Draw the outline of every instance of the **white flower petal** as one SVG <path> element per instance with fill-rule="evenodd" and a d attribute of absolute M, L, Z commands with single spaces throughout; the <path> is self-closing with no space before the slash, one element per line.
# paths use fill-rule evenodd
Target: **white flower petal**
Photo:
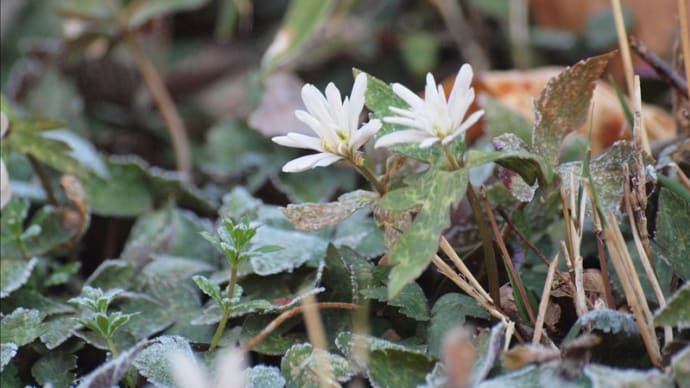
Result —
<path fill-rule="evenodd" d="M 272 141 L 278 144 L 289 147 L 311 149 L 316 151 L 323 152 L 324 150 L 322 146 L 321 139 L 316 137 L 309 136 L 297 133 L 289 133 L 285 136 L 279 136 L 272 138 Z"/>
<path fill-rule="evenodd" d="M 405 128 L 417 129 L 428 132 L 427 128 L 428 126 L 422 121 L 405 117 L 398 117 L 392 116 L 394 117 L 387 117 L 383 118 L 384 122 L 391 124 L 397 124 Z"/>
<path fill-rule="evenodd" d="M 355 129 L 359 121 L 359 117 L 364 106 L 365 102 L 365 96 L 367 85 L 367 77 L 365 73 L 359 73 L 355 79 L 350 96 L 349 112 L 348 112 L 350 120 L 350 128 Z"/>
<path fill-rule="evenodd" d="M 364 125 L 358 130 L 354 134 L 350 142 L 350 144 L 353 150 L 357 150 L 362 146 L 380 129 L 382 125 L 381 121 L 377 119 L 373 119 Z"/>
<path fill-rule="evenodd" d="M 452 134 L 453 138 L 466 131 L 480 119 L 484 115 L 484 110 L 479 110 L 474 112 L 463 122 L 461 126 L 456 129 Z"/>
<path fill-rule="evenodd" d="M 0 138 L 4 137 L 4 136 L 7 131 L 9 127 L 9 122 L 8 118 L 4 112 L 0 111 Z"/>
<path fill-rule="evenodd" d="M 12 194 L 8 172 L 2 159 L 0 159 L 0 209 L 4 207 L 10 200 L 12 196 Z"/>
<path fill-rule="evenodd" d="M 375 148 L 386 147 L 398 144 L 409 143 L 417 143 L 433 137 L 428 133 L 426 131 L 410 129 L 411 130 L 402 130 L 390 133 L 380 137 L 375 144 Z"/>
<path fill-rule="evenodd" d="M 429 137 L 421 142 L 419 146 L 419 148 L 423 148 L 422 149 L 431 147 L 434 144 L 439 141 L 439 138 L 437 137 Z"/>
<path fill-rule="evenodd" d="M 302 98 L 308 112 L 318 120 L 323 123 L 333 123 L 333 118 L 330 113 L 327 101 L 325 98 L 314 85 L 307 84 L 302 87 Z"/>
<path fill-rule="evenodd" d="M 413 109 L 424 109 L 424 101 L 416 94 L 399 83 L 394 83 L 392 87 L 393 92 L 401 98 Z"/>
<path fill-rule="evenodd" d="M 293 160 L 285 164 L 282 169 L 283 172 L 300 172 L 317 167 L 327 166 L 343 158 L 342 156 L 324 152 L 315 154 L 303 156 Z"/>
<path fill-rule="evenodd" d="M 459 96 L 452 101 L 452 106 L 450 102 L 449 104 L 450 116 L 456 125 L 462 121 L 474 99 L 475 95 L 474 93 L 474 89 L 469 89 L 461 96 Z"/>

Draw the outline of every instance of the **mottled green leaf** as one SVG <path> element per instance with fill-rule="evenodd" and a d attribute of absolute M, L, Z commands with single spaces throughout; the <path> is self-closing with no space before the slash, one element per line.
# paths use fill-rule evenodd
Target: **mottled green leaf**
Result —
<path fill-rule="evenodd" d="M 7 364 L 9 363 L 16 354 L 18 349 L 18 344 L 8 342 L 8 343 L 2 342 L 4 343 L 0 343 L 0 372 L 2 372 Z"/>
<path fill-rule="evenodd" d="M 301 388 L 304 387 L 319 387 L 318 365 L 317 357 L 321 357 L 324 362 L 329 363 L 333 376 L 337 381 L 344 382 L 350 379 L 354 373 L 353 369 L 349 361 L 341 356 L 329 353 L 322 350 L 314 350 L 310 343 L 293 345 L 286 353 L 281 361 L 281 370 L 287 381 L 287 387 Z"/>
<path fill-rule="evenodd" d="M 368 209 L 361 209 L 340 223 L 333 238 L 332 243 L 338 247 L 349 247 L 355 250 L 359 254 L 371 258 L 382 255 L 386 249 L 384 243 L 383 234 L 373 218 L 369 215 L 370 213 Z"/>
<path fill-rule="evenodd" d="M 449 211 L 452 206 L 456 206 L 463 198 L 468 181 L 467 169 L 450 172 L 433 168 L 426 172 L 411 186 L 389 192 L 380 202 L 381 207 L 388 209 L 398 209 L 402 206 L 413 204 L 422 206 L 411 227 L 405 231 L 389 252 L 389 258 L 395 266 L 390 273 L 388 287 L 389 296 L 395 296 L 407 284 L 417 278 L 428 265 L 438 248 L 438 242 L 441 232 L 450 225 Z"/>
<path fill-rule="evenodd" d="M 288 204 L 288 207 L 282 209 L 286 217 L 291 221 L 295 228 L 301 231 L 314 231 L 338 224 L 357 210 L 370 204 L 378 198 L 377 194 L 369 191 L 357 190 L 341 195 L 336 202 L 321 203 Z"/>
<path fill-rule="evenodd" d="M 333 245 L 329 245 L 325 261 L 326 265 L 323 276 L 322 284 L 327 285 L 327 296 L 328 300 L 358 303 L 360 291 L 366 289 L 371 281 L 371 272 L 373 265 L 366 259 L 360 256 L 357 251 L 351 249 L 346 247 L 342 248 L 337 248 Z"/>
<path fill-rule="evenodd" d="M 657 221 L 657 228 L 655 239 L 669 262 L 670 262 L 674 272 L 680 277 L 685 280 L 690 280 L 690 242 L 690 237 L 688 233 L 690 229 L 690 203 L 686 201 L 680 196 L 668 189 L 662 187 L 659 197 L 659 207 Z"/>
<path fill-rule="evenodd" d="M 659 326 L 664 325 L 687 327 L 690 327 L 690 282 L 686 282 L 683 287 L 676 291 L 674 295 L 668 300 L 666 305 L 658 310 L 655 314 L 654 323 Z"/>
<path fill-rule="evenodd" d="M 75 378 L 75 373 L 71 372 L 77 367 L 75 355 L 58 352 L 52 352 L 40 358 L 31 368 L 31 372 L 36 381 L 43 386 L 50 384 L 54 387 L 67 387 L 71 385 Z"/>
<path fill-rule="evenodd" d="M 14 291 L 18 289 L 27 282 L 32 272 L 38 261 L 35 257 L 28 261 L 20 259 L 7 259 L 3 258 L 0 267 L 0 298 L 4 298 L 10 295 Z"/>
<path fill-rule="evenodd" d="M 315 2 L 311 0 L 294 0 L 291 1 L 281 26 L 276 35 L 273 41 L 265 53 L 262 62 L 262 67 L 264 72 L 269 73 L 277 66 L 285 61 L 294 57 L 302 46 L 317 32 L 335 4 L 334 0 L 327 0 Z"/>
<path fill-rule="evenodd" d="M 149 346 L 141 351 L 133 361 L 133 365 L 147 381 L 157 387 L 174 387 L 175 383 L 171 369 L 170 357 L 176 353 L 181 353 L 193 359 L 194 355 L 188 342 L 185 338 L 176 336 L 160 336 Z"/>
<path fill-rule="evenodd" d="M 532 137 L 532 149 L 552 165 L 558 165 L 561 143 L 567 134 L 579 128 L 586 120 L 588 111 L 595 86 L 595 81 L 600 77 L 614 53 L 608 53 L 581 61 L 565 70 L 555 77 L 550 79 L 543 91 L 534 101 L 535 115 Z"/>
<path fill-rule="evenodd" d="M 522 150 L 506 150 L 486 152 L 482 151 L 470 150 L 467 154 L 466 166 L 470 168 L 479 166 L 486 163 L 494 162 L 505 168 L 515 172 L 521 176 L 527 184 L 532 185 L 538 181 L 541 186 L 545 186 L 552 178 L 552 173 L 550 167 L 544 164 L 540 156 L 530 152 Z"/>
<path fill-rule="evenodd" d="M 431 322 L 427 329 L 427 340 L 429 348 L 429 353 L 441 359 L 442 351 L 442 344 L 444 336 L 453 328 L 464 325 L 468 316 L 483 319 L 490 319 L 489 315 L 484 309 L 479 306 L 475 300 L 464 294 L 452 293 L 448 293 L 439 298 L 434 305 L 431 312 Z"/>
<path fill-rule="evenodd" d="M 206 4 L 209 0 L 149 0 L 144 2 L 134 3 L 138 5 L 129 16 L 129 24 L 130 28 L 136 28 L 153 19 L 160 18 L 169 14 L 184 11 L 196 10 Z"/>
<path fill-rule="evenodd" d="M 244 375 L 245 373 L 246 388 L 281 388 L 286 385 L 286 381 L 278 368 L 264 365 L 257 365 L 244 371 Z"/>
<path fill-rule="evenodd" d="M 40 311 L 32 309 L 26 309 L 19 307 L 0 321 L 0 343 L 14 343 L 21 346 L 31 343 L 42 334 L 44 333 L 45 329 L 42 323 L 44 316 Z"/>
<path fill-rule="evenodd" d="M 365 94 L 366 106 L 372 113 L 371 118 L 383 119 L 385 117 L 395 115 L 390 111 L 390 107 L 397 107 L 404 108 L 408 106 L 406 102 L 399 97 L 393 92 L 391 87 L 377 78 L 367 74 L 367 89 Z M 440 152 L 438 147 L 434 147 L 422 149 L 416 144 L 401 144 L 389 147 L 387 147 L 391 150 L 416 160 L 427 162 L 439 157 Z M 382 121 L 382 127 L 377 133 L 377 138 L 393 132 L 397 129 L 396 125 L 388 123 Z M 360 70 L 355 70 L 356 74 Z"/>

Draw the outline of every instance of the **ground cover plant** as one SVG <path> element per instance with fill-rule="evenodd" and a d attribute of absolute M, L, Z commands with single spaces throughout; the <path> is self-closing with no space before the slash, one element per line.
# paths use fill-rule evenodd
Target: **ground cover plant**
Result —
<path fill-rule="evenodd" d="M 690 286 L 690 139 L 688 91 L 690 40 L 685 19 L 679 17 L 677 46 L 668 63 L 639 39 L 629 38 L 638 58 L 633 66 L 626 31 L 647 23 L 637 5 L 622 9 L 616 0 L 602 12 L 592 12 L 586 33 L 553 30 L 542 18 L 548 4 L 499 1 L 308 1 L 188 0 L 2 2 L 0 212 L 0 386 L 157 387 L 484 387 L 564 385 L 569 387 L 690 386 Z M 569 66 L 500 72 L 496 70 L 555 64 Z M 683 0 L 671 12 L 687 15 Z M 644 71 L 662 80 L 639 80 Z"/>

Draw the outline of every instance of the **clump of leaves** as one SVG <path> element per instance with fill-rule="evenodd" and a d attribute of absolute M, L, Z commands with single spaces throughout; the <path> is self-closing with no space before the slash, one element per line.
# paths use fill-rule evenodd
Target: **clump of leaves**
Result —
<path fill-rule="evenodd" d="M 224 291 L 220 291 L 220 286 L 202 275 L 196 275 L 192 278 L 201 291 L 211 298 L 220 308 L 223 314 L 211 343 L 211 350 L 215 349 L 219 342 L 234 306 L 238 303 L 242 295 L 241 288 L 236 288 L 239 268 L 244 262 L 253 257 L 283 249 L 276 245 L 251 246 L 251 241 L 260 225 L 251 225 L 247 217 L 243 217 L 238 224 L 229 219 L 222 220 L 222 224 L 216 229 L 217 237 L 203 230 L 201 235 L 223 253 L 230 268 L 230 276 L 227 286 Z"/>

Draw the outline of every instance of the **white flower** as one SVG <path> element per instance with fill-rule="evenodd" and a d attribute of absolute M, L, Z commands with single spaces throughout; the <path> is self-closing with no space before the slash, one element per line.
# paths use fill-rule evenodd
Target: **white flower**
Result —
<path fill-rule="evenodd" d="M 11 198 L 12 194 L 10 185 L 8 172 L 2 159 L 0 157 L 0 208 L 2 208 L 8 203 Z M 5 134 L 8 129 L 9 125 L 9 121 L 7 117 L 4 112 L 0 112 L 0 138 L 4 137 Z"/>
<path fill-rule="evenodd" d="M 283 172 L 300 172 L 316 167 L 327 166 L 341 159 L 355 160 L 358 149 L 366 143 L 381 127 L 381 121 L 376 119 L 370 121 L 359 128 L 359 117 L 364 106 L 367 78 L 364 73 L 360 73 L 355 80 L 350 97 L 342 100 L 340 92 L 333 83 L 329 83 L 325 91 L 325 97 L 315 86 L 308 84 L 302 88 L 302 99 L 308 111 L 299 110 L 295 112 L 296 117 L 308 126 L 318 137 L 309 136 L 292 132 L 284 136 L 279 136 L 272 139 L 275 143 L 289 147 L 311 149 L 319 152 L 292 160 L 283 166 Z"/>
<path fill-rule="evenodd" d="M 398 116 L 385 117 L 383 120 L 388 123 L 397 124 L 405 128 L 385 135 L 379 138 L 375 144 L 376 148 L 389 146 L 404 143 L 419 143 L 419 148 L 427 148 L 440 141 L 444 146 L 469 129 L 483 115 L 484 111 L 480 110 L 473 113 L 465 119 L 467 111 L 475 97 L 474 90 L 471 86 L 473 74 L 470 64 L 464 64 L 460 69 L 457 75 L 448 100 L 447 101 L 442 85 L 436 85 L 434 78 L 430 73 L 427 74 L 424 100 L 402 85 L 397 83 L 392 85 L 392 90 L 408 104 L 409 108 L 390 107 L 391 111 Z"/>

